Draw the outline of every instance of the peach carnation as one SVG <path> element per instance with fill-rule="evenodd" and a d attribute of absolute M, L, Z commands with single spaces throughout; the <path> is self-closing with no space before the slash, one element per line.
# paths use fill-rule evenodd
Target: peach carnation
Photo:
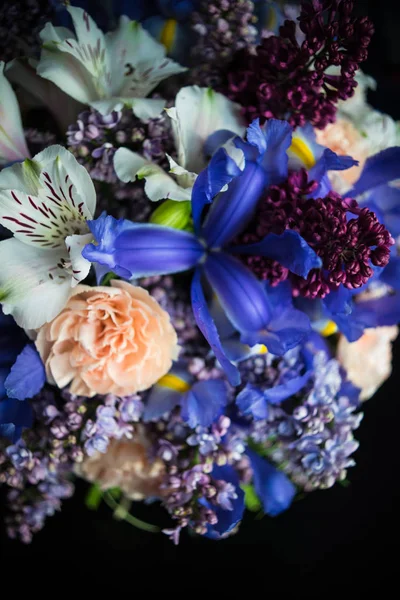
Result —
<path fill-rule="evenodd" d="M 81 284 L 76 287 L 65 308 L 53 321 L 42 326 L 38 332 L 36 346 L 44 362 L 48 381 L 62 388 L 68 385 L 71 393 L 88 397 L 110 393 L 120 396 L 126 396 L 147 389 L 169 371 L 178 354 L 177 336 L 171 324 L 169 316 L 145 290 L 125 282 L 111 281 L 111 287 L 89 287 Z"/>
<path fill-rule="evenodd" d="M 139 425 L 132 439 L 111 440 L 106 453 L 96 452 L 93 456 L 84 458 L 83 462 L 76 467 L 77 474 L 89 481 L 94 482 L 104 491 L 114 487 L 119 487 L 126 497 L 132 500 L 142 500 L 149 497 L 159 497 L 162 493 L 160 486 L 163 482 L 165 471 L 165 463 L 159 458 L 149 459 L 149 443 Z"/>
<path fill-rule="evenodd" d="M 333 183 L 338 183 L 341 189 L 336 189 L 339 193 L 350 188 L 358 179 L 368 154 L 367 144 L 362 136 L 351 122 L 344 118 L 338 118 L 336 122 L 328 125 L 324 130 L 316 130 L 316 138 L 318 143 L 328 148 L 339 155 L 347 155 L 359 161 L 359 165 L 343 171 L 333 173 L 334 180 Z"/>
<path fill-rule="evenodd" d="M 339 341 L 337 351 L 337 358 L 346 371 L 348 379 L 357 387 L 361 389 L 360 398 L 362 401 L 369 399 L 391 374 L 392 366 L 392 350 L 391 343 L 398 335 L 398 326 L 388 326 L 366 329 L 364 334 L 356 341 L 351 343 L 342 335 Z"/>

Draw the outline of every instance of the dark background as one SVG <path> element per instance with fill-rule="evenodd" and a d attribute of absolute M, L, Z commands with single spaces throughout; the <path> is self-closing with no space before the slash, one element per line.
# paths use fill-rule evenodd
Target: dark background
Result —
<path fill-rule="evenodd" d="M 324 576 L 328 584 L 364 576 L 370 569 L 382 576 L 396 566 L 400 515 L 399 473 L 400 377 L 400 341 L 394 345 L 394 374 L 365 406 L 365 415 L 357 434 L 361 446 L 356 455 L 357 466 L 349 471 L 350 486 L 345 488 L 338 484 L 331 490 L 316 492 L 297 502 L 285 513 L 274 519 L 255 520 L 252 514 L 246 516 L 238 534 L 222 542 L 213 542 L 184 535 L 180 547 L 174 547 L 165 536 L 140 532 L 126 523 L 114 521 L 108 508 L 103 505 L 96 513 L 85 508 L 84 499 L 87 489 L 84 483 L 78 482 L 75 497 L 65 502 L 63 512 L 49 519 L 44 530 L 38 533 L 30 547 L 8 540 L 0 529 L 0 564 L 57 564 L 71 567 L 71 574 L 83 567 L 87 571 L 90 564 L 113 567 L 129 561 L 134 569 L 143 564 L 164 563 L 179 566 L 190 563 L 199 566 L 199 573 L 205 580 L 210 566 L 223 567 L 232 558 L 252 568 L 261 561 L 268 580 L 282 570 L 296 581 L 298 575 L 304 575 L 311 585 L 301 589 L 312 591 L 314 576 Z M 369 15 L 375 24 L 376 32 L 371 44 L 369 60 L 363 66 L 364 71 L 377 79 L 379 88 L 368 97 L 372 105 L 400 120 L 400 2 L 354 0 L 359 13 Z M 134 514 L 165 526 L 165 516 L 155 508 L 149 509 L 137 503 Z M 226 570 L 225 577 L 230 578 L 233 574 Z M 328 593 L 329 586 L 320 590 Z"/>

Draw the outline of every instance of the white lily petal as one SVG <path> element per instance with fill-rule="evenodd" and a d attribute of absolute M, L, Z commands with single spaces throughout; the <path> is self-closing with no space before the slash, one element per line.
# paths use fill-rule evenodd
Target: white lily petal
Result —
<path fill-rule="evenodd" d="M 0 62 L 0 164 L 18 160 L 22 160 L 30 156 L 26 143 L 21 118 L 20 112 L 16 96 L 9 82 L 4 75 L 4 62 Z"/>
<path fill-rule="evenodd" d="M 0 297 L 4 314 L 11 314 L 19 326 L 25 329 L 37 329 L 47 322 L 51 321 L 64 307 L 69 297 L 71 286 L 71 279 L 56 265 L 61 259 L 66 257 L 66 252 L 56 251 L 50 253 L 38 248 L 33 248 L 15 239 L 11 239 L 0 242 Z"/>
<path fill-rule="evenodd" d="M 117 175 L 122 181 L 127 182 L 133 181 L 137 178 L 146 180 L 145 187 L 146 194 L 150 200 L 155 201 L 168 198 L 179 201 L 191 199 L 191 189 L 184 189 L 179 185 L 160 167 L 156 164 L 146 160 L 138 154 L 131 151 L 125 148 L 121 148 L 116 153 L 114 159 L 114 167 Z"/>
<path fill-rule="evenodd" d="M 25 91 L 25 98 L 34 107 L 44 105 L 52 114 L 58 123 L 61 130 L 66 131 L 68 127 L 71 123 L 75 122 L 78 115 L 83 110 L 83 105 L 71 97 L 50 81 L 39 76 L 36 72 L 37 62 L 31 59 L 29 63 L 21 59 L 16 59 L 7 64 L 6 69 L 7 78 Z"/>
<path fill-rule="evenodd" d="M 218 130 L 225 129 L 242 136 L 245 130 L 245 124 L 240 112 L 240 106 L 234 103 L 221 94 L 215 92 L 208 88 L 201 88 L 197 86 L 183 87 L 177 95 L 175 109 L 167 111 L 172 120 L 175 138 L 178 149 L 178 160 L 179 164 L 191 171 L 199 173 L 206 165 L 203 149 L 205 142 L 210 135 Z"/>
<path fill-rule="evenodd" d="M 177 178 L 178 184 L 185 189 L 192 188 L 196 179 L 198 175 L 185 169 L 176 163 L 172 157 L 166 154 L 170 167 L 170 173 L 174 174 Z"/>
<path fill-rule="evenodd" d="M 89 233 L 82 235 L 76 235 L 68 236 L 65 241 L 71 262 L 72 278 L 71 286 L 74 287 L 81 281 L 85 279 L 89 273 L 92 264 L 82 256 L 82 251 L 85 246 L 93 241 L 93 235 Z"/>
<path fill-rule="evenodd" d="M 14 233 L 15 237 L 28 245 L 45 249 L 65 248 L 65 239 L 68 235 L 88 232 L 87 219 L 93 216 L 96 201 L 94 187 L 88 173 L 64 147 L 52 146 L 40 153 L 33 159 L 4 170 L 0 176 L 0 185 L 17 177 L 16 185 L 7 189 L 0 189 L 0 223 Z M 11 170 L 11 176 L 7 178 L 7 170 Z M 28 189 L 28 193 L 21 191 Z"/>
<path fill-rule="evenodd" d="M 183 72 L 187 69 L 167 58 L 165 47 L 159 43 L 138 23 L 130 20 L 126 17 L 121 16 L 117 30 L 106 35 L 106 43 L 110 58 L 111 70 L 111 94 L 114 96 L 130 98 L 144 98 L 163 80 L 169 76 Z"/>

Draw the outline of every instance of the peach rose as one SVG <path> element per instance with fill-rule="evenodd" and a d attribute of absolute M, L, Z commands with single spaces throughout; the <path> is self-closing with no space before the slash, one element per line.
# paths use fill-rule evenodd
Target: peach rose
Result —
<path fill-rule="evenodd" d="M 113 280 L 110 287 L 89 287 L 81 284 L 76 287 L 65 308 L 53 321 L 42 326 L 38 332 L 36 346 L 44 362 L 48 381 L 62 388 L 70 384 L 70 393 L 93 398 L 96 394 L 114 394 L 118 396 L 125 396 L 147 389 L 169 371 L 178 354 L 177 336 L 170 322 L 169 316 L 145 290 L 125 282 Z"/>
<path fill-rule="evenodd" d="M 344 335 L 341 336 L 337 348 L 337 358 L 347 372 L 348 379 L 357 387 L 361 389 L 360 399 L 365 400 L 369 399 L 391 374 L 392 366 L 392 350 L 391 343 L 397 336 L 399 331 L 397 326 L 382 327 L 366 329 L 364 334 L 356 341 L 352 343 L 348 342 Z"/>
<path fill-rule="evenodd" d="M 142 500 L 148 497 L 159 497 L 162 493 L 161 487 L 165 471 L 165 464 L 160 458 L 150 459 L 148 455 L 149 443 L 140 425 L 136 430 L 133 439 L 111 440 L 106 453 L 96 452 L 93 456 L 84 458 L 83 462 L 76 467 L 76 473 L 89 481 L 94 482 L 104 491 L 117 486 L 130 500 Z"/>
<path fill-rule="evenodd" d="M 328 125 L 324 130 L 316 130 L 316 138 L 318 143 L 330 149 L 339 155 L 347 155 L 359 161 L 359 165 L 343 171 L 333 173 L 334 181 L 340 185 L 342 189 L 338 189 L 339 192 L 350 188 L 358 179 L 368 155 L 368 150 L 364 139 L 353 124 L 348 120 L 344 118 L 338 118 L 336 122 Z"/>

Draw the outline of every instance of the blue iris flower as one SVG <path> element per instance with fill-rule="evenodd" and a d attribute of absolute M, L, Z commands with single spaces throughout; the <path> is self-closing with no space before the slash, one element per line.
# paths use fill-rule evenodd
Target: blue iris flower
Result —
<path fill-rule="evenodd" d="M 277 260 L 292 272 L 306 278 L 310 270 L 321 266 L 321 260 L 297 232 L 287 230 L 281 235 L 269 234 L 260 243 L 249 246 L 230 246 L 233 239 L 243 231 L 252 218 L 262 195 L 269 186 L 284 181 L 288 174 L 287 150 L 291 143 L 292 130 L 288 123 L 272 119 L 261 128 L 257 119 L 247 130 L 247 143 L 239 138 L 234 139 L 235 150 L 243 151 L 245 163 L 243 171 L 224 148 L 219 148 L 214 154 L 208 166 L 197 178 L 192 192 L 192 211 L 195 234 L 151 224 L 138 224 L 123 220 L 118 221 L 105 214 L 88 223 L 97 243 L 85 246 L 82 254 L 87 260 L 100 263 L 124 278 L 169 274 L 195 269 L 191 286 L 192 305 L 196 321 L 233 386 L 240 383 L 239 371 L 227 356 L 216 324 L 211 316 L 203 286 L 205 283 L 217 298 L 226 316 L 240 337 L 241 342 L 249 345 L 264 344 L 275 353 L 283 353 L 296 345 L 310 332 L 309 319 L 287 304 L 284 318 L 279 321 L 276 307 L 266 285 L 257 279 L 234 254 L 252 253 Z M 322 180 L 329 162 L 325 155 L 320 159 L 327 163 L 317 175 Z M 207 216 L 203 219 L 204 209 L 207 204 L 212 204 Z"/>
<path fill-rule="evenodd" d="M 18 440 L 24 427 L 29 427 L 32 422 L 32 412 L 29 402 L 24 400 L 37 394 L 43 386 L 45 381 L 45 374 L 44 367 L 36 350 L 30 343 L 23 330 L 18 327 L 12 317 L 4 315 L 0 309 L 0 338 L 1 342 L 0 365 L 0 437 L 7 437 L 14 443 Z"/>

